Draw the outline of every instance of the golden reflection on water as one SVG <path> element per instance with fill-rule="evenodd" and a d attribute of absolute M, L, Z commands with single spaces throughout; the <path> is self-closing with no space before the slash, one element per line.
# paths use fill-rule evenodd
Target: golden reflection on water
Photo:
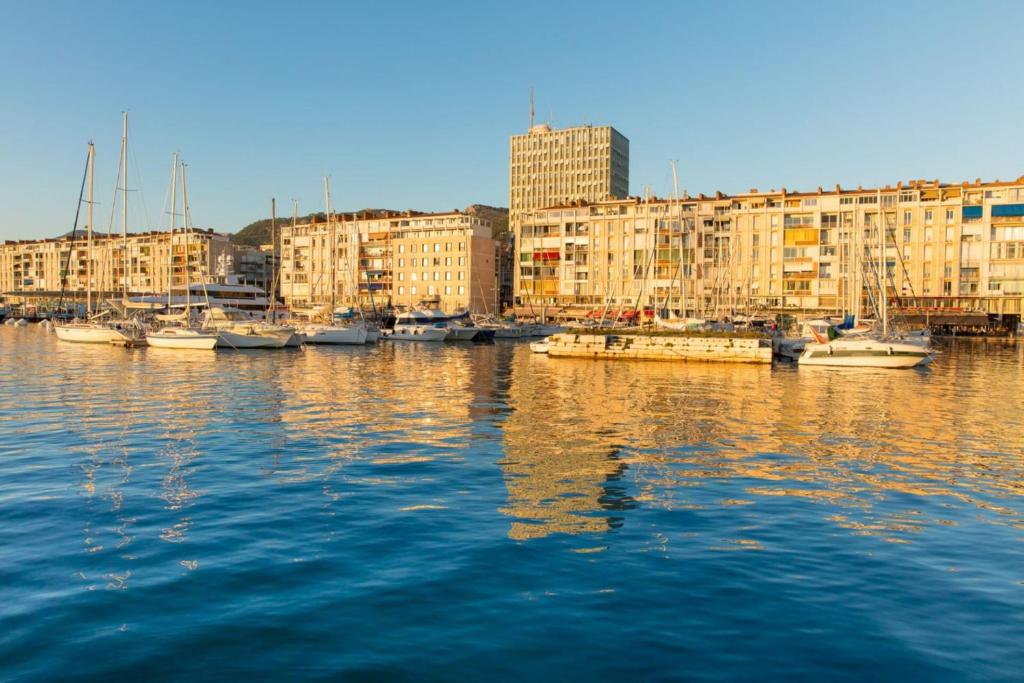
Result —
<path fill-rule="evenodd" d="M 952 524 L 942 517 L 924 518 L 911 501 L 906 512 L 876 514 L 873 509 L 892 498 L 942 496 L 1003 515 L 1020 526 L 1014 505 L 997 502 L 1024 493 L 1024 443 L 1016 437 L 1023 415 L 1020 351 L 995 350 L 1001 361 L 957 351 L 943 354 L 933 369 L 907 372 L 784 367 L 626 363 L 549 358 L 521 352 L 515 359 L 510 402 L 513 411 L 504 427 L 506 457 L 502 463 L 508 495 L 509 537 L 523 539 L 562 533 L 598 532 L 618 523 L 616 510 L 636 504 L 673 509 L 701 507 L 688 492 L 720 482 L 741 481 L 743 494 L 715 500 L 715 505 L 749 505 L 766 496 L 790 496 L 828 504 L 832 521 L 857 533 L 878 534 L 898 542 L 927 523 Z M 616 493 L 624 489 L 636 492 L 630 500 Z M 757 542 L 738 538 L 737 543 L 756 548 Z"/>
<path fill-rule="evenodd" d="M 456 477 L 403 466 L 442 461 L 456 465 L 485 452 L 505 484 L 494 513 L 507 519 L 507 536 L 518 541 L 558 534 L 600 534 L 629 523 L 629 510 L 757 509 L 758 504 L 781 498 L 821 505 L 821 518 L 839 527 L 904 543 L 925 526 L 958 522 L 927 501 L 941 497 L 1021 528 L 1019 496 L 1024 492 L 1024 443 L 1019 436 L 1024 416 L 1024 348 L 960 343 L 940 354 L 932 369 L 908 372 L 730 365 L 589 361 L 532 355 L 524 344 L 500 343 L 490 346 L 384 343 L 363 348 L 318 348 L 278 352 L 190 353 L 159 349 L 127 351 L 98 346 L 61 344 L 44 336 L 58 405 L 75 417 L 67 427 L 68 444 L 77 454 L 82 495 L 96 512 L 83 527 L 83 544 L 88 553 L 114 548 L 123 564 L 103 575 L 109 586 L 124 587 L 130 576 L 133 517 L 125 513 L 123 498 L 138 458 L 161 470 L 159 498 L 169 516 L 159 535 L 164 542 L 182 543 L 192 529 L 194 503 L 204 494 L 192 484 L 197 464 L 218 456 L 198 446 L 227 414 L 240 431 L 259 429 L 259 447 L 251 466 L 281 485 L 316 481 L 328 515 L 353 491 L 365 486 L 394 488 L 393 511 L 412 512 L 452 509 L 462 484 Z M 725 540 L 723 547 L 757 550 L 760 541 L 742 536 Z M 195 559 L 185 557 L 181 566 L 195 569 Z M 655 534 L 654 545 L 669 543 Z"/>

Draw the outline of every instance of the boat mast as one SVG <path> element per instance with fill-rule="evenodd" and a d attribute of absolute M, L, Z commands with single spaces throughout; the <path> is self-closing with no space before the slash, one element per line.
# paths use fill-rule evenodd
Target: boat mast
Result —
<path fill-rule="evenodd" d="M 271 322 L 276 322 L 276 284 L 275 265 L 277 254 L 276 221 L 276 199 L 272 196 L 271 201 L 271 247 L 270 284 L 269 296 L 271 309 Z"/>
<path fill-rule="evenodd" d="M 88 157 L 89 171 L 88 198 L 87 207 L 87 261 L 86 266 L 87 288 L 87 295 L 86 318 L 90 318 L 92 314 L 92 270 L 93 248 L 93 202 L 94 168 L 95 155 L 94 150 L 94 144 L 90 140 Z"/>
<path fill-rule="evenodd" d="M 184 263 L 186 304 L 185 308 L 186 314 L 189 314 L 190 304 L 190 280 L 189 276 L 190 244 L 189 238 L 190 224 L 187 197 L 186 170 L 186 165 L 180 161 L 182 197 L 183 219 L 183 224 L 185 235 L 185 250 Z"/>
<path fill-rule="evenodd" d="M 879 187 L 877 191 L 879 226 L 878 225 L 879 236 L 878 240 L 879 258 L 878 276 L 879 280 L 880 311 L 882 318 L 882 329 L 883 337 L 888 336 L 887 284 L 885 244 L 885 220 L 884 211 L 882 205 L 881 191 Z"/>
<path fill-rule="evenodd" d="M 291 225 L 292 229 L 291 236 L 294 241 L 297 222 L 298 200 L 292 198 L 292 221 Z M 294 287 L 295 275 L 293 271 L 290 281 L 290 292 L 291 296 L 289 301 L 289 305 L 294 305 Z M 292 249 L 292 254 L 294 254 L 294 246 Z M 310 286 L 311 285 L 307 285 L 307 292 Z"/>
<path fill-rule="evenodd" d="M 123 111 L 122 156 L 121 162 L 123 170 L 122 183 L 122 272 L 123 296 L 127 300 L 128 292 L 128 265 L 129 261 L 127 237 L 127 205 L 128 149 L 128 141 L 127 137 L 128 131 L 128 113 Z"/>
<path fill-rule="evenodd" d="M 331 295 L 330 300 L 330 322 L 333 323 L 336 306 L 336 277 L 337 255 L 336 237 L 334 223 L 332 219 L 329 178 L 325 175 L 324 180 L 325 203 L 326 207 L 329 233 L 331 269 L 330 276 Z"/>
<path fill-rule="evenodd" d="M 170 223 L 170 229 L 168 247 L 168 288 L 167 303 L 168 313 L 170 313 L 172 296 L 173 282 L 173 242 L 176 220 L 177 194 L 177 182 L 178 156 L 176 152 L 172 155 L 172 173 Z"/>

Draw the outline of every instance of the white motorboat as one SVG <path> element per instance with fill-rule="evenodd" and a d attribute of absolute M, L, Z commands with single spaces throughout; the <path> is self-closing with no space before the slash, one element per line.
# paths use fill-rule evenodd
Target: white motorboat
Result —
<path fill-rule="evenodd" d="M 312 344 L 360 345 L 367 343 L 368 333 L 367 328 L 359 325 L 349 326 L 343 326 L 311 324 L 297 328 L 304 337 L 304 342 Z"/>
<path fill-rule="evenodd" d="M 866 336 L 860 336 L 853 338 L 840 337 L 829 341 L 821 341 L 806 344 L 805 349 L 799 358 L 799 365 L 804 366 L 866 367 L 881 368 L 909 368 L 928 363 L 931 359 L 930 351 L 927 347 L 917 344 L 894 340 L 878 339 Z"/>
<path fill-rule="evenodd" d="M 301 344 L 302 337 L 296 334 L 295 328 L 251 319 L 247 312 L 214 307 L 207 310 L 205 326 L 216 330 L 219 336 L 218 346 L 230 348 L 282 348 L 290 344 L 295 345 Z"/>
<path fill-rule="evenodd" d="M 23 327 L 28 325 L 28 321 L 25 319 L 17 319 L 13 324 L 14 326 L 19 327 Z"/>
<path fill-rule="evenodd" d="M 533 353 L 546 354 L 548 353 L 549 346 L 549 342 L 547 338 L 539 341 L 534 341 L 529 343 L 530 348 Z"/>

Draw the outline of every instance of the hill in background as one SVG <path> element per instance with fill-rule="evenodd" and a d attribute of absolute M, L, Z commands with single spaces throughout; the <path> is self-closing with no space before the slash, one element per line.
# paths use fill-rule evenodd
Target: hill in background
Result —
<path fill-rule="evenodd" d="M 271 218 L 265 218 L 252 222 L 230 236 L 231 243 L 236 245 L 258 247 L 262 244 L 269 244 L 271 237 Z M 492 220 L 493 233 L 496 237 L 508 230 L 508 210 L 504 208 L 475 204 L 467 207 L 464 212 L 470 214 L 481 216 Z M 314 218 L 324 219 L 325 215 L 322 211 L 298 217 L 297 223 L 307 223 Z M 277 217 L 278 228 L 291 224 L 291 217 Z M 388 211 L 383 209 L 363 209 L 357 213 L 373 214 Z M 337 212 L 350 214 L 355 212 Z"/>

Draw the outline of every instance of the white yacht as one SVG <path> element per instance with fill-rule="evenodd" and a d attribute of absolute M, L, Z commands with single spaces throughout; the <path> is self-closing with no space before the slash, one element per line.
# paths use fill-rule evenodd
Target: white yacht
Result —
<path fill-rule="evenodd" d="M 229 348 L 283 348 L 291 343 L 295 344 L 296 337 L 301 344 L 301 338 L 293 327 L 273 324 L 254 319 L 243 311 L 213 307 L 206 312 L 205 327 L 215 330 L 218 334 L 218 346 Z"/>
<path fill-rule="evenodd" d="M 191 350 L 212 350 L 218 345 L 219 337 L 216 332 L 208 332 L 194 328 L 169 326 L 165 328 L 147 333 L 146 338 L 147 344 L 152 347 Z"/>
<path fill-rule="evenodd" d="M 919 343 L 908 343 L 904 341 L 880 339 L 867 336 L 850 337 L 840 337 L 832 340 L 822 339 L 814 343 L 808 343 L 799 358 L 799 365 L 816 366 L 866 367 L 883 368 L 910 368 L 930 362 L 931 356 L 929 348 Z"/>
<path fill-rule="evenodd" d="M 403 340 L 408 341 L 426 341 L 435 342 L 444 341 L 448 334 L 448 329 L 442 324 L 432 322 L 430 317 L 421 315 L 419 311 L 411 311 L 411 312 L 399 314 L 396 319 L 393 329 L 381 331 L 384 338 L 397 341 Z"/>
<path fill-rule="evenodd" d="M 366 327 L 361 325 L 344 326 L 321 324 L 308 324 L 296 328 L 304 337 L 305 343 L 314 344 L 348 344 L 357 345 L 366 344 L 368 337 L 368 331 Z"/>

